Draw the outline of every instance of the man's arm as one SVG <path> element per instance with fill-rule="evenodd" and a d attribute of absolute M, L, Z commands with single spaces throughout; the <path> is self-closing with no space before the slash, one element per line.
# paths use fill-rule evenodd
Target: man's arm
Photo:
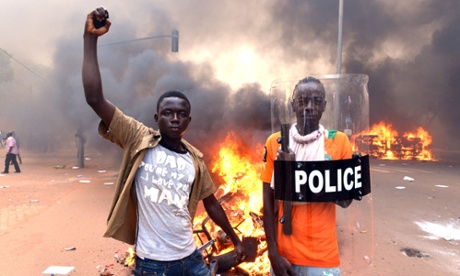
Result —
<path fill-rule="evenodd" d="M 10 140 L 7 138 L 5 146 L 6 146 L 7 155 L 8 154 L 10 154 L 13 148 L 13 144 L 12 144 L 11 140 Z"/>
<path fill-rule="evenodd" d="M 82 71 L 82 78 L 85 97 L 87 102 L 102 120 L 106 126 L 109 126 L 115 110 L 115 106 L 104 98 L 102 86 L 102 82 L 99 67 L 97 53 L 97 43 L 98 37 L 103 35 L 108 32 L 111 24 L 110 20 L 106 18 L 106 25 L 98 29 L 94 28 L 93 17 L 96 11 L 94 11 L 87 15 L 87 19 L 85 24 L 84 39 L 84 53 Z"/>
<path fill-rule="evenodd" d="M 212 220 L 229 236 L 233 243 L 237 254 L 235 261 L 239 263 L 245 260 L 246 254 L 245 249 L 241 241 L 234 231 L 222 207 L 213 194 L 203 199 L 203 204 L 205 208 L 207 213 Z"/>
<path fill-rule="evenodd" d="M 290 264 L 287 259 L 280 255 L 277 247 L 276 240 L 276 232 L 277 218 L 275 214 L 274 190 L 270 186 L 270 184 L 263 182 L 263 217 L 264 229 L 266 237 L 268 248 L 268 255 L 272 268 L 277 276 L 292 275 L 296 275 Z"/>

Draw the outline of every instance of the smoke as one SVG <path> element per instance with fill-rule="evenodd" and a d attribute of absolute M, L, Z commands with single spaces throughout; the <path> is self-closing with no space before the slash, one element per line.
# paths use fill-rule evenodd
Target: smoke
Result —
<path fill-rule="evenodd" d="M 457 107 L 460 103 L 460 99 L 456 95 L 460 87 L 460 82 L 457 76 L 460 71 L 458 59 L 460 52 L 460 8 L 455 1 L 447 1 L 440 5 L 435 1 L 406 1 L 402 3 L 395 1 L 344 1 L 343 40 L 343 58 L 342 73 L 364 73 L 369 75 L 370 113 L 370 124 L 375 124 L 381 121 L 392 123 L 396 130 L 401 133 L 408 131 L 412 132 L 421 125 L 432 134 L 435 146 L 457 148 L 459 133 L 458 124 L 460 113 Z M 335 60 L 337 29 L 336 14 L 337 10 L 335 1 L 291 1 L 289 5 L 275 7 L 273 13 L 277 19 L 277 27 L 283 35 L 280 43 L 286 50 L 286 59 L 296 62 L 301 55 L 312 60 L 319 58 L 332 64 Z M 312 49 L 311 44 L 319 46 Z"/>
<path fill-rule="evenodd" d="M 158 98 L 164 92 L 170 90 L 182 91 L 188 96 L 192 106 L 192 124 L 184 137 L 205 153 L 206 158 L 210 160 L 229 132 L 236 131 L 241 139 L 249 145 L 260 142 L 267 135 L 269 128 L 269 102 L 266 94 L 257 83 L 243 84 L 235 91 L 228 85 L 216 79 L 214 69 L 209 63 L 186 62 L 175 59 L 168 47 L 161 51 L 152 50 L 157 42 L 151 42 L 144 45 L 123 44 L 111 46 L 102 46 L 98 49 L 105 96 L 127 114 L 155 129 L 154 117 Z M 63 69 L 53 72 L 52 78 L 58 86 L 51 100 L 53 106 L 59 106 L 62 114 L 74 129 L 82 129 L 91 143 L 105 147 L 96 133 L 98 119 L 84 101 L 81 79 L 81 67 L 66 65 L 81 63 L 81 55 L 68 55 L 69 51 L 81 53 L 81 47 L 73 40 L 65 40 L 55 56 L 56 66 Z M 167 20 L 163 17 L 157 24 L 162 25 Z M 123 39 L 114 37 L 115 41 Z M 119 36 L 126 37 L 126 33 Z"/>
<path fill-rule="evenodd" d="M 459 98 L 455 96 L 460 87 L 460 83 L 457 76 L 460 71 L 460 66 L 457 58 L 460 53 L 460 31 L 457 27 L 460 23 L 460 8 L 455 1 L 446 1 L 441 5 L 434 1 L 415 1 L 409 10 L 398 12 L 389 9 L 382 2 L 379 6 L 366 3 L 367 18 L 361 29 L 356 26 L 364 20 L 355 12 L 351 12 L 356 8 L 363 9 L 349 5 L 346 11 L 349 16 L 349 24 L 344 27 L 345 37 L 352 38 L 346 40 L 346 56 L 345 67 L 347 72 L 366 72 L 370 77 L 369 89 L 370 93 L 371 121 L 375 123 L 383 120 L 392 123 L 399 132 L 412 131 L 418 126 L 422 126 L 432 134 L 435 146 L 457 148 L 459 130 L 457 126 L 460 115 L 457 107 L 460 103 Z M 399 50 L 389 45 L 399 39 L 399 44 L 405 46 L 404 50 Z M 381 59 L 375 58 L 378 54 L 382 55 Z M 385 47 L 389 47 L 387 51 L 382 51 Z M 405 52 L 398 55 L 397 51 Z"/>
<path fill-rule="evenodd" d="M 269 87 L 273 80 L 279 77 L 336 73 L 338 1 L 272 1 L 263 4 L 246 1 L 228 2 L 202 1 L 199 7 L 191 1 L 159 1 L 155 2 L 135 1 L 128 5 L 121 1 L 112 1 L 106 4 L 113 24 L 109 34 L 99 39 L 101 44 L 160 34 L 170 34 L 174 27 L 180 31 L 179 53 L 170 53 L 170 39 L 153 39 L 140 42 L 99 47 L 99 57 L 105 96 L 126 113 L 153 127 L 157 99 L 165 90 L 180 90 L 190 98 L 192 105 L 192 122 L 185 137 L 211 158 L 229 131 L 233 131 L 250 146 L 263 143 L 270 130 Z M 436 0 L 377 1 L 344 1 L 343 56 L 342 73 L 363 73 L 369 75 L 370 123 L 390 122 L 398 132 L 411 131 L 422 125 L 433 137 L 434 145 L 443 148 L 458 148 L 460 133 L 457 123 L 460 119 L 459 99 L 456 95 L 460 86 L 458 57 L 460 49 L 460 9 L 455 0 L 446 0 L 441 6 Z M 41 77 L 39 79 L 0 51 L 0 129 L 14 128 L 25 144 L 42 151 L 58 149 L 60 145 L 73 141 L 77 129 L 82 129 L 87 138 L 87 146 L 114 147 L 97 136 L 98 118 L 85 102 L 81 82 L 82 38 L 83 24 L 87 10 L 76 2 L 69 1 L 70 9 L 63 9 L 62 22 L 73 22 L 66 25 L 59 24 L 49 30 L 53 35 L 53 48 L 45 50 L 52 62 L 45 66 L 36 64 L 30 56 L 22 62 Z M 238 63 L 237 53 L 242 47 L 252 52 L 252 64 Z M 38 18 L 47 18 L 44 11 Z M 39 50 L 29 48 L 25 53 Z M 37 39 L 37 47 L 43 41 Z"/>

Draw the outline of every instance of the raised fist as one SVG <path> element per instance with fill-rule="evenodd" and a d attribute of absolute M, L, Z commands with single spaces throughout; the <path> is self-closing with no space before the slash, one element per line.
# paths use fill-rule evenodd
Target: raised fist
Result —
<path fill-rule="evenodd" d="M 95 34 L 93 35 L 101 36 L 108 32 L 111 24 L 109 17 L 108 11 L 104 8 L 103 7 L 99 7 L 87 15 L 87 18 L 85 26 L 85 33 Z"/>

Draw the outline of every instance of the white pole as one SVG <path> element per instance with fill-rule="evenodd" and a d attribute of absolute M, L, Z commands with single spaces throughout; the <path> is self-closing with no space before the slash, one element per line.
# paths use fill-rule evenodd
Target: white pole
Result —
<path fill-rule="evenodd" d="M 341 74 L 342 52 L 342 40 L 343 6 L 343 0 L 339 0 L 339 4 L 338 27 L 338 39 L 336 67 L 336 74 Z M 333 106 L 336 107 L 332 110 L 335 110 L 333 117 L 334 119 L 333 125 L 336 125 L 336 129 L 343 131 L 344 130 L 341 124 L 340 116 L 341 118 L 340 109 L 339 97 L 340 89 L 340 77 L 337 77 L 336 90 L 333 97 Z"/>
<path fill-rule="evenodd" d="M 337 58 L 337 62 L 336 67 L 337 65 L 337 69 L 336 73 L 339 74 L 341 73 L 342 53 L 342 40 L 343 20 L 343 0 L 339 0 L 339 8 L 338 27 L 338 39 Z"/>

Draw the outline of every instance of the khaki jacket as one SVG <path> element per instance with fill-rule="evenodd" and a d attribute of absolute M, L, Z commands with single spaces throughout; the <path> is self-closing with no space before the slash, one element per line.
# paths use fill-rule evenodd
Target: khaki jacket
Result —
<path fill-rule="evenodd" d="M 135 119 L 124 114 L 117 108 L 115 112 L 110 125 L 108 128 L 101 121 L 98 131 L 102 137 L 120 146 L 123 150 L 123 158 L 118 177 L 112 204 L 108 219 L 107 229 L 103 237 L 110 237 L 127 243 L 133 245 L 136 239 L 137 225 L 137 202 L 133 183 L 137 169 L 143 159 L 146 149 L 152 148 L 158 145 L 161 138 L 160 132 L 144 125 Z M 203 154 L 182 138 L 182 143 L 186 147 L 193 159 L 195 167 L 196 174 L 189 200 L 188 208 L 192 221 L 196 212 L 199 201 L 213 194 L 216 190 L 203 159 Z"/>

